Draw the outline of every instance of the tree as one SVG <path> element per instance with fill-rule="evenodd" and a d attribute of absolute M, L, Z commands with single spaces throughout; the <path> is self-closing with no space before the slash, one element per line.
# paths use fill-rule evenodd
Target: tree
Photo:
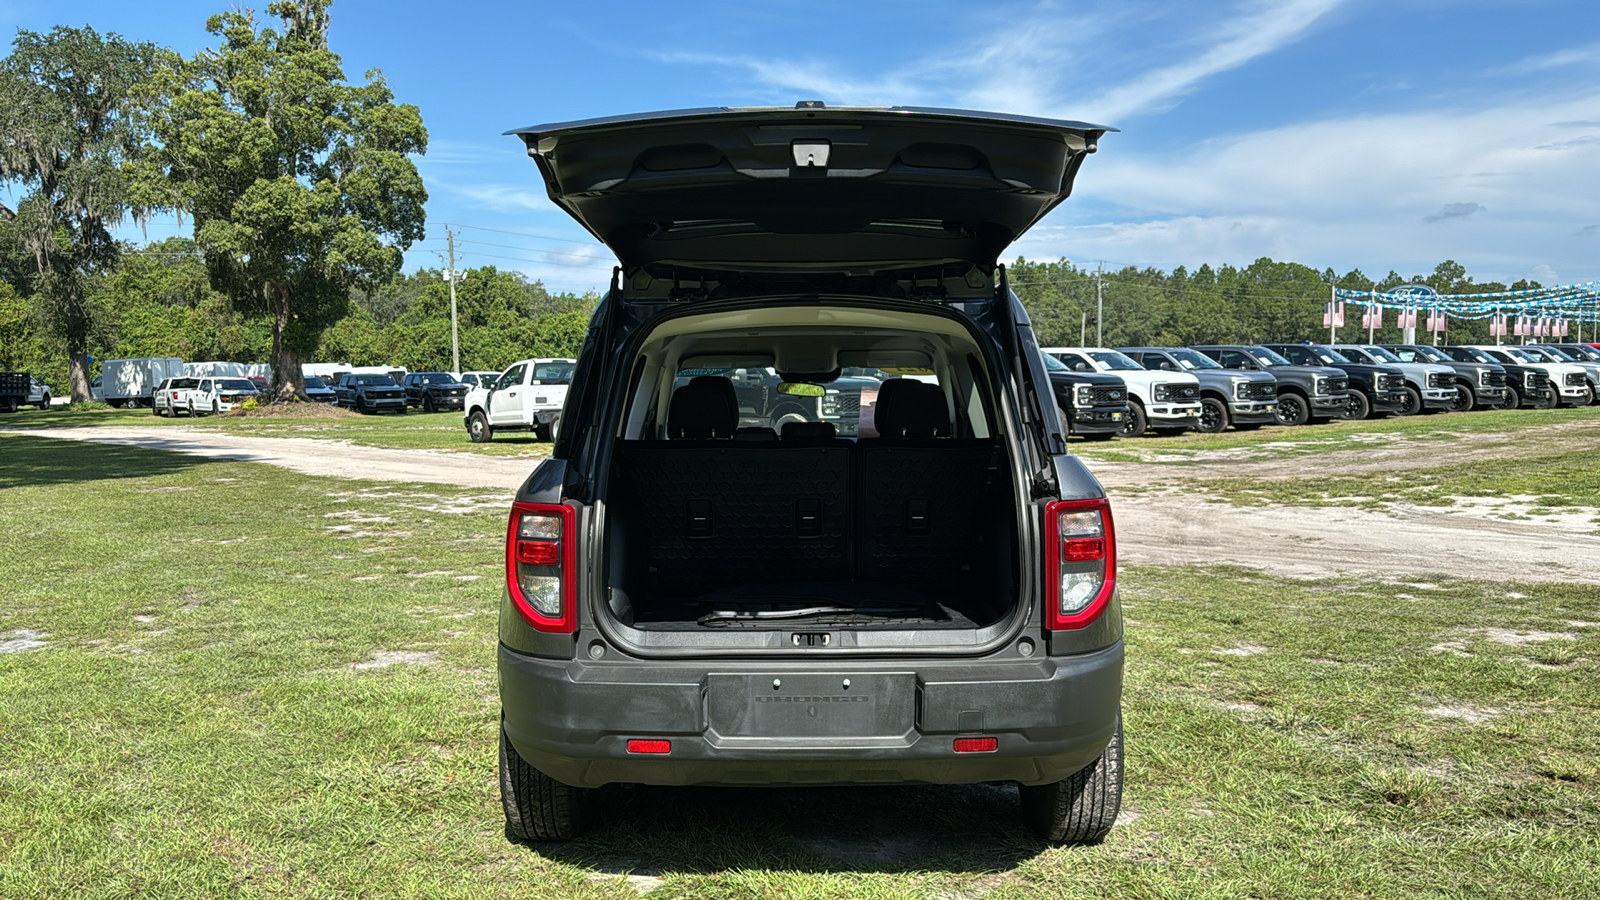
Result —
<path fill-rule="evenodd" d="M 42 302 L 46 320 L 64 341 L 70 361 L 70 395 L 75 403 L 89 400 L 88 348 L 94 316 L 83 289 L 88 276 L 115 263 L 120 251 L 110 232 L 129 212 L 141 214 L 127 173 L 142 142 L 135 88 L 148 75 L 157 52 L 153 45 L 129 42 L 114 33 L 101 38 L 92 28 L 57 27 L 48 34 L 19 31 L 10 56 L 0 63 L 0 182 L 21 184 L 27 192 L 14 211 L 0 204 L 0 215 L 11 221 L 33 264 L 32 285 Z"/>
<path fill-rule="evenodd" d="M 323 331 L 347 314 L 351 289 L 371 289 L 393 277 L 400 269 L 403 251 L 423 236 L 425 189 L 410 154 L 424 154 L 428 137 L 417 106 L 397 103 L 378 70 L 368 72 L 365 86 L 346 82 L 339 56 L 328 49 L 329 0 L 270 3 L 268 12 L 282 21 L 282 31 L 258 26 L 250 10 L 237 10 L 210 17 L 206 29 L 224 40 L 220 49 L 203 51 L 189 60 L 171 59 L 158 76 L 155 89 L 167 100 L 154 124 L 158 141 L 152 152 L 157 191 L 164 191 L 167 203 L 193 216 L 196 243 L 204 256 L 211 283 L 243 314 L 267 316 L 272 326 L 271 361 L 278 399 L 305 398 L 299 358 L 316 350 Z"/>

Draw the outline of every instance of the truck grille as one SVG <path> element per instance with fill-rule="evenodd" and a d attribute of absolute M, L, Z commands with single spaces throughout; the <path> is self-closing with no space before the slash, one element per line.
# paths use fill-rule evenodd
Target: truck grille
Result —
<path fill-rule="evenodd" d="M 1400 391 L 1405 388 L 1405 379 L 1404 375 L 1398 374 L 1385 374 L 1378 377 L 1378 388 L 1383 391 L 1391 392 Z"/>
<path fill-rule="evenodd" d="M 1486 373 L 1486 379 L 1485 384 L 1490 387 L 1505 387 L 1507 383 L 1505 372 L 1497 372 L 1491 371 Z"/>
<path fill-rule="evenodd" d="M 1246 389 L 1246 398 L 1250 400 L 1271 400 L 1276 398 L 1276 384 L 1271 382 L 1251 382 Z"/>
<path fill-rule="evenodd" d="M 1429 373 L 1427 383 L 1429 388 L 1436 389 L 1444 389 L 1452 386 L 1453 380 L 1451 375 L 1444 373 Z"/>
<path fill-rule="evenodd" d="M 1347 393 L 1349 384 L 1347 377 L 1337 377 L 1327 379 L 1327 389 L 1330 394 Z"/>
<path fill-rule="evenodd" d="M 1126 396 L 1123 388 L 1111 387 L 1094 387 L 1092 391 L 1093 403 L 1098 404 L 1117 403 L 1125 401 Z"/>
<path fill-rule="evenodd" d="M 860 393 L 845 394 L 827 394 L 823 399 L 821 406 L 822 415 L 832 417 L 859 418 L 861 403 Z"/>
<path fill-rule="evenodd" d="M 1537 371 L 1528 371 L 1525 376 L 1525 384 L 1529 389 L 1540 390 L 1548 389 L 1550 385 L 1550 380 L 1547 372 Z"/>
<path fill-rule="evenodd" d="M 1586 381 L 1586 377 L 1581 373 L 1566 373 L 1564 380 L 1565 385 L 1569 387 L 1580 387 L 1585 385 Z"/>
<path fill-rule="evenodd" d="M 1157 384 L 1154 391 L 1154 399 L 1158 402 L 1176 402 L 1197 400 L 1199 396 L 1199 390 L 1197 385 L 1187 385 Z"/>

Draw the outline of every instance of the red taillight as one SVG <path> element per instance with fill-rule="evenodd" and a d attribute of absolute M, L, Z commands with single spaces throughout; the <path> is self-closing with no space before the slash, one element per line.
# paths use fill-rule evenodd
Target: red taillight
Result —
<path fill-rule="evenodd" d="M 968 738 L 956 738 L 953 742 L 953 750 L 958 753 L 995 752 L 998 748 L 998 740 L 994 737 L 970 737 Z"/>
<path fill-rule="evenodd" d="M 666 754 L 671 752 L 671 742 L 667 740 L 645 739 L 628 739 L 627 744 L 627 751 L 631 753 L 652 754 Z"/>
<path fill-rule="evenodd" d="M 535 630 L 554 633 L 573 633 L 577 630 L 574 592 L 575 556 L 575 512 L 571 507 L 557 504 L 519 503 L 513 504 L 508 527 L 506 557 L 508 591 L 519 614 Z"/>
<path fill-rule="evenodd" d="M 1105 608 L 1115 586 L 1115 539 L 1109 500 L 1102 498 L 1089 500 L 1059 501 L 1047 504 L 1045 533 L 1048 556 L 1045 594 L 1047 603 L 1046 624 L 1050 630 L 1081 629 L 1096 620 Z"/>

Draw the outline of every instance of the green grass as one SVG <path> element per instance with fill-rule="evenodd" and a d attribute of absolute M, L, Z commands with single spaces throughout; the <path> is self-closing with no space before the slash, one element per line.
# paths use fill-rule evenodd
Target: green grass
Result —
<path fill-rule="evenodd" d="M 1589 422 L 1600 426 L 1600 405 L 1578 409 L 1481 411 L 1354 421 L 1336 420 L 1321 424 L 1287 428 L 1272 426 L 1245 432 L 1230 430 L 1217 434 L 1190 432 L 1173 436 L 1148 435 L 1137 439 L 1118 438 L 1108 445 L 1075 440 L 1072 451 L 1087 458 L 1117 461 L 1133 452 L 1146 461 L 1183 464 L 1199 453 L 1223 450 L 1250 450 L 1253 456 L 1293 456 L 1359 449 L 1396 440 L 1449 442 L 1465 435 L 1500 435 L 1533 437 L 1553 425 Z"/>
<path fill-rule="evenodd" d="M 183 426 L 241 436 L 305 438 L 346 441 L 357 445 L 399 449 L 429 449 L 459 451 L 498 456 L 547 456 L 552 444 L 535 440 L 529 432 L 499 434 L 488 444 L 472 444 L 468 438 L 460 412 L 423 413 L 414 411 L 401 416 L 390 413 L 346 417 L 308 416 L 303 417 L 237 418 L 227 416 L 191 418 L 156 417 L 150 410 L 110 409 L 79 410 L 59 408 L 0 417 L 0 428 L 23 428 L 88 427 L 120 425 L 153 426 Z"/>
<path fill-rule="evenodd" d="M 0 897 L 633 897 L 623 874 L 646 875 L 654 898 L 841 897 L 1592 897 L 1600 894 L 1600 626 L 1600 590 L 1590 586 L 1281 581 L 1243 570 L 1127 570 L 1127 821 L 1098 847 L 1044 847 L 1021 828 L 1009 788 L 607 789 L 596 832 L 568 845 L 515 846 L 504 838 L 495 779 L 495 622 L 506 499 L 496 492 L 312 478 L 265 466 L 0 434 L 0 642 L 27 630 L 44 645 L 0 658 Z M 358 669 L 388 653 L 414 653 L 409 663 Z"/>

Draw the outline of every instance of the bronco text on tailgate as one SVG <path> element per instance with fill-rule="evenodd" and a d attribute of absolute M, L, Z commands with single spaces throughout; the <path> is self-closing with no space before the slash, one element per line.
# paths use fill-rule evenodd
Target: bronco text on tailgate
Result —
<path fill-rule="evenodd" d="M 1050 841 L 1096 841 L 1111 829 L 1121 800 L 1123 643 L 1112 513 L 1102 485 L 1070 453 L 1032 326 L 997 260 L 1008 245 L 1068 195 L 1079 168 L 1109 128 L 1081 123 L 934 109 L 833 108 L 809 101 L 794 108 L 706 109 L 518 129 L 554 201 L 615 252 L 621 265 L 591 321 L 562 412 L 554 450 L 519 489 L 506 532 L 506 588 L 500 613 L 501 785 L 509 833 L 521 839 L 567 839 L 582 831 L 605 784 L 721 785 L 1016 782 L 1025 819 Z M 782 417 L 750 413 L 750 378 L 773 398 L 796 398 Z M 848 434 L 836 409 L 844 395 L 854 401 Z"/>

